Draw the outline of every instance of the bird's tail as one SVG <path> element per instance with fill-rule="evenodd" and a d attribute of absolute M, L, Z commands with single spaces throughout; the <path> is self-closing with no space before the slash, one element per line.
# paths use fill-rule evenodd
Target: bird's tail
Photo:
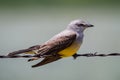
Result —
<path fill-rule="evenodd" d="M 37 46 L 33 46 L 27 49 L 24 49 L 12 52 L 7 55 L 9 56 L 13 56 L 24 53 L 27 54 L 36 54 L 35 50 L 38 50 L 40 47 L 40 45 L 35 45 Z"/>

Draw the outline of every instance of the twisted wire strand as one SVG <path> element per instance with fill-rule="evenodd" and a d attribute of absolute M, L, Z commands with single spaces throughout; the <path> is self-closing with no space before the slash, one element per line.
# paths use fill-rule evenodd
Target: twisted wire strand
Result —
<path fill-rule="evenodd" d="M 94 53 L 89 53 L 81 54 L 77 54 L 77 57 L 98 57 L 96 56 L 101 57 L 114 56 L 120 56 L 120 53 L 115 53 L 103 54 L 99 54 L 96 52 Z M 0 58 L 26 58 L 37 57 L 33 55 L 15 55 L 11 56 L 7 55 L 0 55 Z"/>

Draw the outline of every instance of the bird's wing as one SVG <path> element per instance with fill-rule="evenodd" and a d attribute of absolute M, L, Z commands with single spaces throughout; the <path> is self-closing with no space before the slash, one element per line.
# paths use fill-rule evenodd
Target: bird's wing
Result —
<path fill-rule="evenodd" d="M 45 57 L 42 61 L 32 66 L 33 68 L 36 67 L 37 67 L 50 63 L 58 60 L 62 58 L 58 55 L 55 56 Z"/>
<path fill-rule="evenodd" d="M 27 49 L 24 49 L 12 52 L 8 54 L 8 56 L 12 56 L 17 55 L 23 53 L 29 53 L 27 54 L 32 53 L 36 53 L 32 50 L 36 50 L 40 48 L 40 45 L 37 45 L 33 46 Z"/>
<path fill-rule="evenodd" d="M 34 57 L 40 58 L 41 57 L 45 58 L 40 62 L 39 63 L 32 66 L 32 67 L 36 67 L 44 65 L 55 61 L 61 59 L 61 57 L 62 55 L 57 54 L 58 52 L 66 48 L 67 47 L 68 47 L 73 43 L 76 38 L 76 33 L 72 33 L 72 32 L 66 35 L 58 36 L 48 41 L 43 45 L 40 47 L 37 53 L 37 54 L 34 55 Z M 32 61 L 35 59 L 28 59 Z"/>
<path fill-rule="evenodd" d="M 72 32 L 70 33 L 63 36 L 64 35 L 62 35 L 56 38 L 54 38 L 50 40 L 46 43 L 42 45 L 39 45 L 33 46 L 27 49 L 24 49 L 12 52 L 8 54 L 8 56 L 12 56 L 24 53 L 29 53 L 27 54 L 31 53 L 35 53 L 36 58 L 37 57 L 41 55 L 51 55 L 52 53 L 56 53 L 63 49 L 64 49 L 72 44 L 72 43 L 76 38 L 76 34 Z M 37 50 L 37 52 L 33 52 L 36 50 Z"/>
<path fill-rule="evenodd" d="M 68 47 L 73 43 L 76 38 L 76 33 L 70 32 L 72 33 L 66 34 L 68 35 L 63 35 L 48 41 L 48 42 L 41 46 L 42 47 L 38 50 L 38 54 L 34 55 L 37 57 L 46 55 L 50 55 L 55 54 L 64 49 Z"/>

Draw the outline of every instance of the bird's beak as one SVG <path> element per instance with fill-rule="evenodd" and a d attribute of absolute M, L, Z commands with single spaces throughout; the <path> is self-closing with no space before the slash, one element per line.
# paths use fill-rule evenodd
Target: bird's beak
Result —
<path fill-rule="evenodd" d="M 94 27 L 94 25 L 90 24 L 86 25 L 89 27 Z"/>

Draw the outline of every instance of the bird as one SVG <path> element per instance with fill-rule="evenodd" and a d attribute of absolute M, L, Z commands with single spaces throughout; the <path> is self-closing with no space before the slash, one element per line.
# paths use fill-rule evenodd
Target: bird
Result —
<path fill-rule="evenodd" d="M 64 30 L 57 34 L 47 41 L 40 45 L 37 45 L 30 47 L 29 48 L 16 51 L 9 53 L 8 56 L 14 56 L 20 54 L 34 54 L 34 58 L 29 59 L 28 61 L 39 60 L 37 59 L 43 58 L 43 60 L 38 63 L 34 65 L 32 65 L 32 68 L 42 66 L 49 63 L 59 60 L 66 57 L 73 57 L 75 60 L 78 56 L 78 54 L 77 53 L 80 48 L 81 45 L 83 41 L 84 35 L 84 30 L 90 27 L 91 27 L 95 26 L 86 21 L 81 19 L 76 19 L 78 20 L 74 20 L 70 22 Z"/>

